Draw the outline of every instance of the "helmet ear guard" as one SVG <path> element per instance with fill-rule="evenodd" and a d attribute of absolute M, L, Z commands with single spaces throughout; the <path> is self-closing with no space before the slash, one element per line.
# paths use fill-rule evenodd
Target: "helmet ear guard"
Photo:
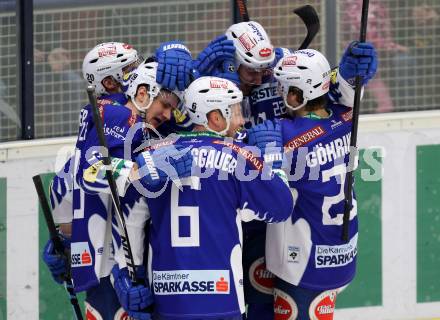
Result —
<path fill-rule="evenodd" d="M 318 97 L 328 93 L 329 89 L 331 68 L 326 58 L 318 51 L 310 49 L 296 51 L 292 54 L 282 58 L 277 64 L 274 69 L 274 75 L 278 82 L 286 106 L 293 110 L 297 110 L 303 107 L 310 101 Z M 299 106 L 290 106 L 287 100 L 290 87 L 296 87 L 302 91 L 303 101 Z"/>

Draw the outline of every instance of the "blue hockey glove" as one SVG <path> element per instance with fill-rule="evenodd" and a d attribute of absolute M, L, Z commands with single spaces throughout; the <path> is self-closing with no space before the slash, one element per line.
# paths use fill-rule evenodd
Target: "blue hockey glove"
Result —
<path fill-rule="evenodd" d="M 181 41 L 169 41 L 161 44 L 158 49 L 156 49 L 155 55 L 158 63 L 158 67 L 156 77 L 156 81 L 164 87 L 172 91 L 176 89 L 176 88 L 181 91 L 185 89 L 190 83 L 193 77 L 193 63 L 191 53 Z"/>
<path fill-rule="evenodd" d="M 273 66 L 275 66 L 278 62 L 280 60 L 284 57 L 291 54 L 292 52 L 290 49 L 281 47 L 279 47 L 274 49 L 275 53 L 275 59 L 273 63 Z"/>
<path fill-rule="evenodd" d="M 167 180 L 168 176 L 172 180 L 190 176 L 193 158 L 190 152 L 191 147 L 186 147 L 176 144 L 172 144 L 170 145 L 164 146 L 154 150 L 145 151 L 136 157 L 136 161 L 139 167 L 140 178 L 142 183 L 147 186 L 156 187 Z"/>
<path fill-rule="evenodd" d="M 66 275 L 68 274 L 68 259 L 66 255 L 61 255 L 56 253 L 54 247 L 53 240 L 49 239 L 46 244 L 43 250 L 42 258 L 45 263 L 48 267 L 51 274 L 53 278 L 57 283 L 62 284 Z M 64 249 L 70 249 L 70 240 L 61 235 L 58 235 L 61 239 Z"/>
<path fill-rule="evenodd" d="M 235 62 L 232 60 L 225 60 L 220 64 L 218 68 L 216 68 L 211 71 L 211 75 L 216 77 L 223 78 L 229 80 L 233 82 L 238 86 L 240 85 L 240 80 L 235 66 Z"/>
<path fill-rule="evenodd" d="M 281 126 L 280 121 L 277 119 L 273 120 L 267 120 L 262 123 L 247 130 L 248 140 L 248 144 L 257 146 L 261 150 L 263 155 L 266 162 L 272 162 L 272 169 L 279 169 L 282 167 L 283 149 L 283 144 Z"/>
<path fill-rule="evenodd" d="M 120 267 L 116 264 L 112 269 L 113 284 L 116 294 L 121 305 L 128 313 L 128 314 L 136 319 L 143 319 L 147 320 L 151 318 L 150 314 L 144 310 L 153 303 L 153 296 L 149 288 L 141 284 L 133 285 L 128 272 L 127 268 L 118 269 Z"/>
<path fill-rule="evenodd" d="M 221 35 L 212 41 L 204 50 L 199 53 L 197 57 L 194 61 L 194 66 L 198 71 L 202 75 L 213 75 L 212 71 L 220 65 L 226 60 L 234 61 L 235 57 L 235 48 L 232 40 L 228 40 L 225 35 Z"/>
<path fill-rule="evenodd" d="M 344 79 L 352 85 L 354 85 L 356 75 L 362 76 L 362 85 L 366 85 L 375 75 L 377 70 L 378 64 L 377 53 L 372 43 L 366 42 L 362 43 L 356 41 L 351 43 L 345 51 L 339 65 L 339 73 Z"/>

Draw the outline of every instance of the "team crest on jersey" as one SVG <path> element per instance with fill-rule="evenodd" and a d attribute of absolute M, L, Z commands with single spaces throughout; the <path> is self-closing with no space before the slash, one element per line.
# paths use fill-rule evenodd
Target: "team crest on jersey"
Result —
<path fill-rule="evenodd" d="M 274 289 L 274 320 L 293 320 L 297 319 L 298 315 L 298 307 L 295 301 L 287 294 L 283 291 L 279 289 Z"/>
<path fill-rule="evenodd" d="M 325 134 L 326 132 L 321 126 L 317 126 L 313 128 L 308 130 L 293 138 L 285 144 L 286 151 L 292 151 L 318 138 Z"/>
<path fill-rule="evenodd" d="M 309 310 L 309 316 L 311 320 L 332 320 L 334 312 L 336 300 L 337 292 L 336 290 L 329 290 L 322 293 L 315 298 L 310 305 Z"/>
<path fill-rule="evenodd" d="M 78 267 L 91 266 L 92 264 L 92 258 L 91 253 L 88 242 L 73 242 L 71 245 L 71 267 Z"/>
<path fill-rule="evenodd" d="M 265 294 L 272 294 L 273 292 L 275 276 L 271 272 L 266 269 L 265 258 L 261 257 L 252 263 L 249 270 L 249 278 L 252 285 L 256 290 Z"/>
<path fill-rule="evenodd" d="M 288 248 L 288 251 L 287 262 L 294 263 L 299 263 L 300 259 L 300 247 L 296 246 L 288 245 L 287 250 Z"/>

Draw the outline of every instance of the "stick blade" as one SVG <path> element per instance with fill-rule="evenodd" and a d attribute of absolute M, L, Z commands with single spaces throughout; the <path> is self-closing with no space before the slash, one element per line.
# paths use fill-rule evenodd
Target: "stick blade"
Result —
<path fill-rule="evenodd" d="M 305 5 L 295 9 L 292 11 L 301 18 L 305 25 L 307 30 L 307 35 L 300 47 L 298 48 L 299 50 L 307 48 L 320 29 L 320 23 L 318 15 L 316 11 L 313 6 L 309 5 Z"/>

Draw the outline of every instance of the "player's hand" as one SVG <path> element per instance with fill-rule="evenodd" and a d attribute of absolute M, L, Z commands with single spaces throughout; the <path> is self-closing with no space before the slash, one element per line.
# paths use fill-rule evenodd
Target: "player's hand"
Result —
<path fill-rule="evenodd" d="M 153 296 L 149 288 L 142 284 L 133 285 L 128 272 L 127 268 L 118 269 L 120 267 L 116 264 L 112 269 L 113 284 L 116 294 L 121 305 L 128 313 L 128 314 L 136 319 L 142 319 L 149 320 L 152 316 L 144 310 L 153 303 Z"/>
<path fill-rule="evenodd" d="M 49 239 L 44 248 L 42 256 L 43 260 L 48 267 L 53 278 L 57 283 L 62 284 L 65 278 L 69 271 L 68 262 L 66 255 L 62 254 L 58 254 L 55 252 L 53 240 Z M 70 249 L 70 240 L 61 235 L 58 236 L 61 238 L 64 250 Z"/>
<path fill-rule="evenodd" d="M 346 81 L 352 85 L 354 85 L 355 77 L 359 75 L 362 76 L 362 85 L 366 85 L 376 74 L 378 64 L 377 53 L 372 43 L 366 42 L 355 42 L 357 41 L 351 43 L 345 51 L 339 65 L 339 73 Z"/>
<path fill-rule="evenodd" d="M 280 121 L 277 119 L 273 120 L 267 120 L 262 123 L 247 130 L 248 144 L 257 146 L 261 151 L 263 155 L 266 162 L 272 163 L 272 168 L 277 169 L 281 168 L 282 164 L 283 144 L 281 125 Z"/>
<path fill-rule="evenodd" d="M 240 79 L 238 74 L 236 68 L 234 60 L 225 60 L 216 68 L 212 70 L 211 75 L 217 77 L 226 79 L 231 81 L 237 85 L 238 87 L 240 84 Z"/>
<path fill-rule="evenodd" d="M 214 75 L 211 70 L 217 69 L 225 60 L 234 61 L 235 57 L 235 48 L 232 40 L 227 39 L 226 35 L 221 35 L 208 44 L 208 46 L 199 53 L 197 57 L 194 61 L 194 68 L 196 68 L 201 75 Z"/>
<path fill-rule="evenodd" d="M 156 79 L 157 83 L 172 91 L 176 89 L 182 91 L 189 85 L 193 78 L 193 63 L 191 53 L 181 41 L 169 41 L 161 44 L 156 50 L 155 54 L 158 64 Z"/>
<path fill-rule="evenodd" d="M 175 180 L 179 178 L 187 177 L 191 175 L 191 171 L 193 158 L 190 151 L 191 147 L 184 147 L 178 144 L 173 144 L 164 146 L 155 149 L 142 152 L 135 160 L 139 167 L 139 174 L 141 182 L 145 185 L 155 187 L 168 180 L 168 179 Z"/>

